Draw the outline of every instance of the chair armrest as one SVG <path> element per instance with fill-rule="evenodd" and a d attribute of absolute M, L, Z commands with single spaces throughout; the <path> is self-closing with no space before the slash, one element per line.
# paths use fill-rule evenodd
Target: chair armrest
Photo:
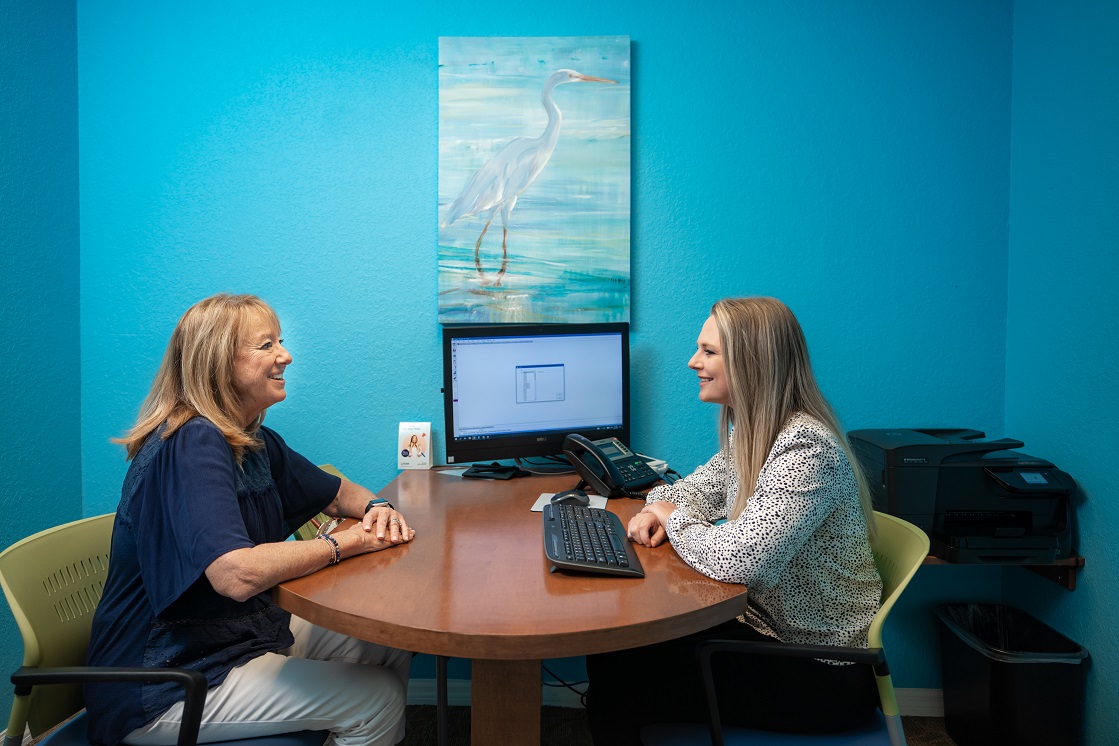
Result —
<path fill-rule="evenodd" d="M 177 683 L 185 689 L 184 709 L 177 746 L 196 746 L 208 685 L 205 676 L 197 671 L 179 668 L 88 667 L 56 667 L 52 668 L 22 667 L 10 676 L 17 696 L 28 696 L 33 686 L 66 683 L 119 682 L 152 682 L 167 681 Z"/>
<path fill-rule="evenodd" d="M 872 666 L 879 670 L 887 665 L 883 648 L 856 648 L 837 646 L 788 644 L 788 643 L 745 640 L 709 640 L 699 645 L 696 650 L 699 655 L 709 657 L 713 654 L 721 652 L 732 652 L 744 654 L 773 655 L 787 657 L 824 659 L 845 661 Z M 883 669 L 882 674 L 889 672 Z"/>
<path fill-rule="evenodd" d="M 848 661 L 871 666 L 877 675 L 889 675 L 884 650 L 880 648 L 853 648 L 837 646 L 790 644 L 786 643 L 748 640 L 715 640 L 704 641 L 697 646 L 696 652 L 708 706 L 710 734 L 713 746 L 723 746 L 724 742 L 716 692 L 711 667 L 711 656 L 720 653 L 752 654 Z"/>

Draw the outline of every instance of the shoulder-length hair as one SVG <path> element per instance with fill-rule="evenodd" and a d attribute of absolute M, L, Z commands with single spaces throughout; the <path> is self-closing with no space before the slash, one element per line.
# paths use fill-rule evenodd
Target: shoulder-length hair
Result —
<path fill-rule="evenodd" d="M 234 366 L 238 351 L 252 322 L 264 319 L 279 329 L 279 321 L 273 309 L 256 296 L 221 293 L 200 301 L 186 311 L 176 325 L 160 366 L 134 425 L 123 437 L 113 440 L 126 446 L 128 459 L 133 458 L 149 435 L 166 422 L 161 438 L 167 439 L 185 423 L 196 416 L 204 417 L 218 427 L 230 445 L 239 463 L 247 450 L 259 448 L 261 443 L 253 436 L 265 417 L 263 412 L 246 428 L 241 421 L 241 400 L 234 387 Z"/>
<path fill-rule="evenodd" d="M 812 370 L 806 341 L 801 326 L 790 309 L 778 299 L 763 297 L 723 299 L 715 303 L 711 311 L 720 334 L 730 403 L 722 407 L 720 417 L 720 442 L 724 451 L 728 451 L 740 486 L 731 517 L 736 518 L 742 514 L 766 459 L 781 430 L 795 413 L 803 412 L 817 419 L 835 436 L 852 468 L 869 534 L 873 538 L 876 534 L 870 491 L 866 479 L 832 408 L 820 390 Z"/>

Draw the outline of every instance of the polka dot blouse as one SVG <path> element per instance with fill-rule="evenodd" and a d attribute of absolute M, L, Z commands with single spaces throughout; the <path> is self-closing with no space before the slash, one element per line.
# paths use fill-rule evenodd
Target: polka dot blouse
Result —
<path fill-rule="evenodd" d="M 791 643 L 866 647 L 868 626 L 879 607 L 882 586 L 873 560 L 851 467 L 837 440 L 823 424 L 807 414 L 796 414 L 783 428 L 769 453 L 741 517 L 717 526 L 713 522 L 729 516 L 739 488 L 727 452 L 721 451 L 685 479 L 651 490 L 646 502 L 668 500 L 677 504 L 666 525 L 669 540 L 681 558 L 701 573 L 720 581 L 748 586 L 748 610 L 739 620 L 770 636 Z"/>

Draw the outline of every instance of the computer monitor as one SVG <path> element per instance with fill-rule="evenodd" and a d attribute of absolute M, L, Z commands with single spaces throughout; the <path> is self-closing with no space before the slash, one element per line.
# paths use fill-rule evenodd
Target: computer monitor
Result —
<path fill-rule="evenodd" d="M 443 327 L 443 349 L 446 462 L 452 464 L 489 460 L 559 455 L 567 433 L 579 433 L 592 440 L 613 437 L 629 442 L 629 364 L 628 323 L 604 323 Z"/>

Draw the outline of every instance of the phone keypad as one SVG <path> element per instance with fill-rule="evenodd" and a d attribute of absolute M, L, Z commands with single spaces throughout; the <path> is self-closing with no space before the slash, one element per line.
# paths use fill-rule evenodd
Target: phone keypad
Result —
<path fill-rule="evenodd" d="M 638 458 L 615 461 L 615 463 L 622 475 L 624 482 L 628 485 L 635 483 L 645 484 L 650 483 L 659 479 L 659 475 L 642 459 Z"/>

